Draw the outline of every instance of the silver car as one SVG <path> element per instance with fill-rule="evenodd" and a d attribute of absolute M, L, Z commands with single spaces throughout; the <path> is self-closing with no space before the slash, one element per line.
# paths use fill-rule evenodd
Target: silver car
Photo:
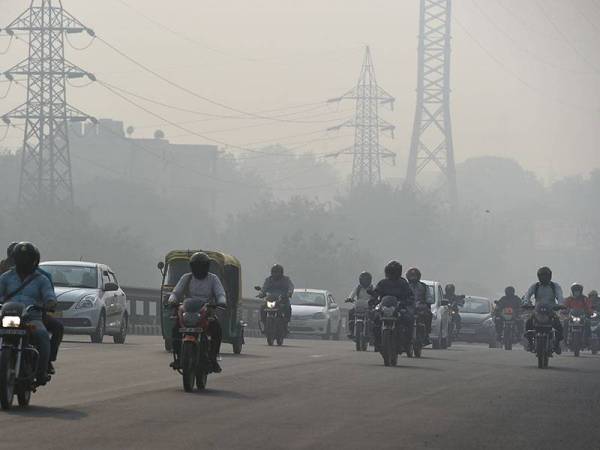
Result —
<path fill-rule="evenodd" d="M 441 284 L 436 281 L 428 281 L 422 280 L 427 286 L 434 302 L 431 305 L 431 310 L 433 315 L 432 324 L 432 329 L 430 337 L 432 342 L 432 347 L 435 349 L 445 349 L 450 345 L 449 332 L 449 311 L 445 301 Z"/>
<path fill-rule="evenodd" d="M 115 273 L 106 265 L 88 262 L 70 261 L 52 261 L 43 263 L 39 266 L 52 276 L 58 303 L 54 316 L 64 324 L 66 334 L 90 335 L 92 343 L 102 343 L 104 336 L 108 335 L 112 336 L 115 343 L 123 344 L 126 338 L 129 316 L 125 294 L 119 286 Z"/>
<path fill-rule="evenodd" d="M 289 326 L 289 332 L 296 334 L 321 335 L 322 339 L 328 339 L 332 338 L 338 340 L 342 332 L 342 324 L 340 308 L 336 303 L 331 293 L 326 290 L 308 289 L 295 289 L 291 299 L 292 315 Z"/>

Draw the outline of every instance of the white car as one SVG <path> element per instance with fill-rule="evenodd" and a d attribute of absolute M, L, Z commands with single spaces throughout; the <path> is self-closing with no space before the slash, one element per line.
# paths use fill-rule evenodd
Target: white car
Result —
<path fill-rule="evenodd" d="M 321 335 L 322 339 L 328 339 L 332 338 L 338 340 L 342 332 L 342 327 L 341 312 L 332 295 L 329 291 L 325 290 L 309 289 L 295 289 L 291 299 L 292 316 L 289 325 L 289 332 L 295 334 Z"/>
<path fill-rule="evenodd" d="M 57 306 L 54 315 L 64 326 L 66 334 L 89 335 L 93 343 L 102 343 L 105 335 L 112 336 L 115 343 L 121 344 L 125 342 L 128 326 L 129 312 L 128 314 L 126 295 L 119 286 L 115 273 L 106 265 L 91 262 L 69 261 L 51 261 L 42 263 L 40 267 L 51 275 L 54 283 L 57 300 Z"/>
<path fill-rule="evenodd" d="M 444 299 L 443 291 L 441 283 L 434 281 L 427 281 L 423 280 L 432 295 L 434 301 L 431 305 L 431 310 L 433 315 L 432 326 L 432 330 L 430 336 L 432 343 L 432 347 L 435 349 L 444 349 L 450 346 L 449 331 L 449 312 L 446 301 Z"/>

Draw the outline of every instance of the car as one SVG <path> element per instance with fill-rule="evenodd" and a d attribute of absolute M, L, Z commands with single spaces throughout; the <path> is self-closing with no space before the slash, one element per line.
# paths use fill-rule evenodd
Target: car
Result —
<path fill-rule="evenodd" d="M 342 325 L 341 312 L 339 307 L 335 301 L 333 296 L 328 290 L 308 289 L 295 289 L 290 301 L 291 302 L 292 314 L 289 326 L 289 331 L 294 334 L 315 335 L 320 335 L 324 340 L 332 338 L 339 341 L 342 331 Z"/>
<path fill-rule="evenodd" d="M 494 304 L 491 299 L 484 297 L 472 296 L 466 295 L 464 305 L 459 307 L 461 319 L 461 328 L 458 337 L 461 340 L 472 342 L 480 342 L 489 343 L 493 330 L 493 322 L 492 315 Z"/>
<path fill-rule="evenodd" d="M 53 279 L 57 301 L 57 306 L 54 315 L 65 327 L 65 333 L 79 335 L 89 335 L 93 343 L 102 343 L 105 335 L 112 336 L 115 344 L 123 344 L 126 338 L 129 322 L 129 315 L 126 296 L 120 287 L 114 272 L 108 265 L 90 262 L 70 261 L 48 261 L 40 264 L 41 268 L 50 273 Z"/>
<path fill-rule="evenodd" d="M 433 315 L 432 322 L 432 330 L 430 336 L 433 349 L 445 349 L 450 346 L 449 331 L 449 311 L 446 303 L 444 299 L 442 285 L 440 282 L 423 280 L 423 282 L 428 288 L 434 303 L 431 304 L 431 310 Z"/>

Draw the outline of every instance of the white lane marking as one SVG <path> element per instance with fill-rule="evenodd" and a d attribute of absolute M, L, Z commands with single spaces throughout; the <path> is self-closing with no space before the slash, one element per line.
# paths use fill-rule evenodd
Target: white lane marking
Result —
<path fill-rule="evenodd" d="M 324 355 L 310 355 L 311 358 L 320 358 L 326 356 Z"/>

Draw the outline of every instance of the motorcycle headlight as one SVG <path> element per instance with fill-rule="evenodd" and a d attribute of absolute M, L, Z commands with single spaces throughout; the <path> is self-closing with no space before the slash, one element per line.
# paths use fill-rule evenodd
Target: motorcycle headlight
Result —
<path fill-rule="evenodd" d="M 93 308 L 96 304 L 97 300 L 97 296 L 93 294 L 91 294 L 83 297 L 77 304 L 75 308 L 78 309 L 88 309 Z"/>
<path fill-rule="evenodd" d="M 20 326 L 21 322 L 21 318 L 17 316 L 6 316 L 2 318 L 2 327 L 7 328 L 17 328 Z"/>
<path fill-rule="evenodd" d="M 596 319 L 598 316 L 598 314 L 594 312 L 590 317 L 590 319 Z"/>
<path fill-rule="evenodd" d="M 317 313 L 313 314 L 312 318 L 315 319 L 325 319 L 326 317 L 326 315 L 322 312 Z"/>
<path fill-rule="evenodd" d="M 572 321 L 575 323 L 577 323 L 581 322 L 581 318 L 577 317 L 572 317 Z"/>
<path fill-rule="evenodd" d="M 267 307 L 271 309 L 275 308 L 276 306 L 276 302 L 274 301 L 267 301 Z"/>

